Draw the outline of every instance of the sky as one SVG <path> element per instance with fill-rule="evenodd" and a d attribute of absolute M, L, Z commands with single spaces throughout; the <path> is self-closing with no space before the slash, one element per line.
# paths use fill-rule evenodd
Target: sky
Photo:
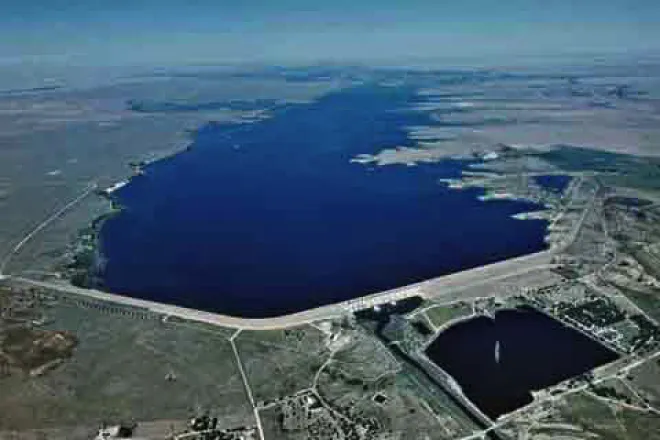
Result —
<path fill-rule="evenodd" d="M 410 57 L 504 57 L 514 55 L 561 55 L 566 53 L 660 51 L 660 0 L 324 0 L 0 0 L 0 65 L 25 62 L 75 63 L 89 65 L 230 63 L 241 62 L 282 62 L 395 60 Z"/>

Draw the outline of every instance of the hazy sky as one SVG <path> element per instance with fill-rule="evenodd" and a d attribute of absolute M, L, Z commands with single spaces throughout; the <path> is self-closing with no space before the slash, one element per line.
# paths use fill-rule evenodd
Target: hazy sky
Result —
<path fill-rule="evenodd" d="M 190 0 L 0 0 L 0 63 L 21 60 L 45 60 L 97 64 L 230 62 L 241 61 L 285 61 L 394 59 L 398 57 L 497 56 L 508 54 L 557 54 L 580 51 L 616 52 L 660 49 L 660 0 L 392 0 Z"/>

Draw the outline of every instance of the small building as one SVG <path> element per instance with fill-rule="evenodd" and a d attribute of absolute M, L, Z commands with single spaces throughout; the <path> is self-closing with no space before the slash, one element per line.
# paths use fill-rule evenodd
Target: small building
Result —
<path fill-rule="evenodd" d="M 136 427 L 135 423 L 131 425 L 123 424 L 112 426 L 108 427 L 104 426 L 100 428 L 97 435 L 94 440 L 107 440 L 120 439 L 133 438 L 133 433 Z"/>

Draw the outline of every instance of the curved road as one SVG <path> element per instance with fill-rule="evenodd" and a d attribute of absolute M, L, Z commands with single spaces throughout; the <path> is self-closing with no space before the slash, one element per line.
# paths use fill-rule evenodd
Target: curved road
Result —
<path fill-rule="evenodd" d="M 0 280 L 5 279 L 29 285 L 92 298 L 98 300 L 122 304 L 144 309 L 167 316 L 175 316 L 183 319 L 238 329 L 255 330 L 279 329 L 308 323 L 319 320 L 340 317 L 352 312 L 414 296 L 437 299 L 473 287 L 538 270 L 547 269 L 558 266 L 552 263 L 552 257 L 563 250 L 576 239 L 584 221 L 594 204 L 597 195 L 594 194 L 584 208 L 584 212 L 567 238 L 560 245 L 545 251 L 503 261 L 460 272 L 447 275 L 399 288 L 283 316 L 256 319 L 235 317 L 124 296 L 91 289 L 79 288 L 65 282 L 39 281 L 0 273 Z M 77 199 L 45 221 L 46 224 L 58 217 L 73 203 L 77 203 Z M 45 226 L 40 225 L 29 235 L 29 239 Z"/>
<path fill-rule="evenodd" d="M 279 329 L 303 324 L 324 319 L 339 317 L 358 310 L 370 308 L 414 296 L 441 298 L 443 295 L 536 270 L 554 267 L 549 263 L 555 251 L 542 252 L 500 262 L 485 266 L 436 278 L 408 286 L 374 294 L 351 300 L 277 317 L 256 319 L 235 317 L 124 296 L 92 289 L 80 288 L 65 282 L 41 281 L 15 276 L 6 276 L 6 278 L 18 283 L 87 297 L 102 301 L 112 302 L 145 309 L 156 313 L 209 324 L 239 329 L 258 330 Z"/>

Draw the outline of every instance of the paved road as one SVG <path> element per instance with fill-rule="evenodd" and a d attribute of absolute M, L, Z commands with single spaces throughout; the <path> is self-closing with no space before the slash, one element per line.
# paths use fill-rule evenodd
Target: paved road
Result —
<path fill-rule="evenodd" d="M 32 238 L 53 222 L 61 217 L 90 194 L 97 189 L 97 183 L 90 183 L 82 193 L 40 223 L 12 248 L 8 254 L 4 257 L 0 263 L 0 280 L 1 280 L 7 277 L 3 273 L 11 260 Z"/>
<path fill-rule="evenodd" d="M 64 281 L 41 281 L 15 276 L 8 276 L 13 282 L 84 296 L 95 299 L 146 309 L 159 314 L 174 316 L 189 320 L 238 329 L 257 330 L 279 329 L 342 316 L 348 313 L 380 305 L 415 296 L 434 297 L 483 284 L 535 270 L 552 266 L 549 262 L 554 252 L 545 251 L 433 279 L 416 284 L 355 299 L 283 316 L 257 319 L 235 317 L 134 298 L 126 296 L 72 286 Z"/>
<path fill-rule="evenodd" d="M 588 203 L 582 215 L 565 241 L 561 245 L 545 251 L 499 262 L 476 268 L 428 280 L 423 282 L 338 303 L 283 316 L 262 319 L 240 318 L 192 309 L 88 289 L 75 287 L 65 282 L 39 281 L 16 276 L 2 275 L 14 281 L 30 285 L 93 298 L 99 300 L 123 304 L 146 309 L 159 314 L 174 316 L 189 320 L 238 329 L 257 330 L 279 329 L 303 324 L 324 319 L 340 317 L 348 313 L 415 296 L 437 299 L 455 294 L 460 291 L 533 271 L 555 267 L 551 258 L 564 249 L 575 240 L 589 211 L 594 206 L 595 194 Z"/>

